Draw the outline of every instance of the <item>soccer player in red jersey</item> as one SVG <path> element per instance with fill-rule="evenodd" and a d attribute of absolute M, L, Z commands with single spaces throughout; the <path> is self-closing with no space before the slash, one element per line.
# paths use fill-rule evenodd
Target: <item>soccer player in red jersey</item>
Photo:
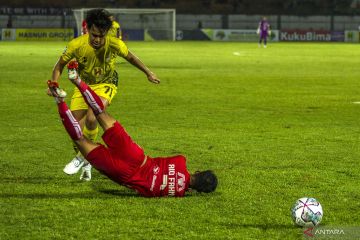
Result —
<path fill-rule="evenodd" d="M 87 25 L 86 20 L 85 18 L 82 22 L 82 26 L 81 33 L 83 35 L 88 33 Z"/>
<path fill-rule="evenodd" d="M 91 164 L 94 167 L 112 180 L 129 188 L 135 189 L 141 195 L 147 197 L 154 197 L 171 196 L 180 197 L 184 196 L 186 191 L 190 189 L 206 193 L 213 192 L 217 186 L 217 176 L 210 170 L 190 174 L 187 169 L 186 164 L 186 158 L 181 155 L 169 157 L 161 157 L 153 158 L 145 155 L 143 149 L 133 141 L 118 121 L 105 112 L 104 106 L 98 95 L 84 82 L 79 77 L 76 71 L 77 63 L 72 61 L 68 66 L 69 78 L 78 88 L 86 102 L 93 111 L 100 125 L 103 129 L 104 133 L 102 137 L 106 145 L 98 144 L 91 141 L 84 137 L 80 126 L 78 122 L 74 117 L 64 101 L 64 97 L 59 95 L 60 89 L 57 82 L 48 81 L 48 86 L 56 101 L 58 106 L 58 110 L 64 126 L 70 136 L 74 141 L 81 152 Z"/>

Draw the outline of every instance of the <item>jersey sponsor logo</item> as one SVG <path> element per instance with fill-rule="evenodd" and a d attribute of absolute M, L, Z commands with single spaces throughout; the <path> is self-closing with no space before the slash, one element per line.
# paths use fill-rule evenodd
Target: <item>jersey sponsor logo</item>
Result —
<path fill-rule="evenodd" d="M 160 186 L 160 191 L 164 190 L 167 186 L 168 182 L 168 175 L 163 175 L 163 181 L 161 185 Z"/>
<path fill-rule="evenodd" d="M 185 188 L 185 175 L 182 173 L 178 172 L 177 175 L 177 192 L 180 192 L 184 190 Z"/>
<path fill-rule="evenodd" d="M 175 172 L 176 172 L 175 169 L 175 164 L 169 164 L 168 167 L 168 171 L 169 175 L 168 180 L 168 195 L 170 196 L 174 196 L 175 194 L 176 177 Z"/>
<path fill-rule="evenodd" d="M 168 174 L 164 174 L 163 177 L 162 183 L 160 186 L 160 191 L 164 190 L 167 186 L 168 188 L 168 196 L 175 196 L 176 192 L 184 191 L 185 187 L 185 176 L 184 174 L 179 172 L 177 174 L 176 171 L 175 164 L 168 164 Z M 154 173 L 155 169 L 157 166 L 153 168 Z"/>
<path fill-rule="evenodd" d="M 159 174 L 160 168 L 157 164 L 153 169 L 153 174 L 154 174 L 152 179 L 152 183 L 150 189 L 151 192 L 153 192 L 155 184 L 157 177 L 158 172 Z"/>
<path fill-rule="evenodd" d="M 153 192 L 153 191 L 157 177 L 157 175 L 153 175 L 152 183 L 151 186 L 150 191 Z"/>
<path fill-rule="evenodd" d="M 153 174 L 158 174 L 160 170 L 160 167 L 156 165 L 153 169 Z"/>

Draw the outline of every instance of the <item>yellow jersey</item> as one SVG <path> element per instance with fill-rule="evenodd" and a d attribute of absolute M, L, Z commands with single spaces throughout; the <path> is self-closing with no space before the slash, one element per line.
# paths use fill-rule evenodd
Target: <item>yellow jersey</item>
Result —
<path fill-rule="evenodd" d="M 115 61 L 117 56 L 126 57 L 128 54 L 128 49 L 124 42 L 118 38 L 107 36 L 105 38 L 105 45 L 99 49 L 95 49 L 90 46 L 89 41 L 89 34 L 85 34 L 74 39 L 69 42 L 66 48 L 61 57 L 65 62 L 69 62 L 70 60 L 75 59 L 79 64 L 78 73 L 79 71 L 80 78 L 88 84 L 109 83 L 113 83 L 113 79 L 116 74 L 117 77 L 117 73 L 115 71 Z"/>
<path fill-rule="evenodd" d="M 108 32 L 108 35 L 111 36 L 116 37 L 121 39 L 120 24 L 118 22 L 114 21 L 112 21 L 112 25 Z"/>

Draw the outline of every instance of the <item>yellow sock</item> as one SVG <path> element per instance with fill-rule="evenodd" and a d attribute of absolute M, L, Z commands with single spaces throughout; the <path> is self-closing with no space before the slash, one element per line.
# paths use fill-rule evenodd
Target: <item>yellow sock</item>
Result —
<path fill-rule="evenodd" d="M 86 126 L 85 124 L 83 131 L 83 135 L 90 140 L 94 142 L 95 142 L 96 139 L 99 131 L 98 125 L 94 130 L 89 130 Z"/>

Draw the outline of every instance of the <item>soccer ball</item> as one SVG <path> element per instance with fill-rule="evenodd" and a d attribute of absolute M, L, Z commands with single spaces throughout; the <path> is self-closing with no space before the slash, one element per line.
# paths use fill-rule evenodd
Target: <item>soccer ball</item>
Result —
<path fill-rule="evenodd" d="M 298 199 L 291 209 L 292 216 L 294 223 L 300 226 L 305 227 L 312 227 L 318 225 L 321 221 L 323 216 L 323 212 L 321 204 L 314 198 L 303 197 L 303 198 Z"/>

